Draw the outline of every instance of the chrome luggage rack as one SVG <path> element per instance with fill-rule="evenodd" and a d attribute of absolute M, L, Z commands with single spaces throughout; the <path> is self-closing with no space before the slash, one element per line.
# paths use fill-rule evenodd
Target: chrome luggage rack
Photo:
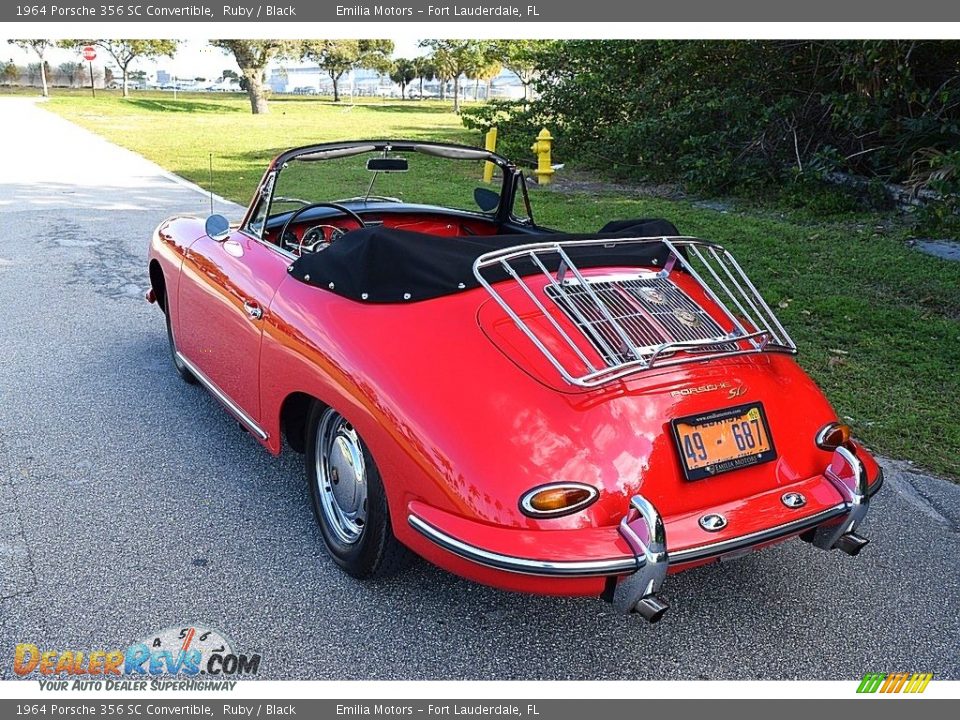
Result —
<path fill-rule="evenodd" d="M 796 345 L 733 256 L 722 245 L 691 237 L 667 237 L 605 238 L 534 243 L 501 249 L 479 256 L 472 267 L 476 279 L 570 385 L 591 388 L 652 368 L 762 352 L 796 353 Z M 586 248 L 622 249 L 625 245 L 660 245 L 668 250 L 662 268 L 652 267 L 583 273 L 572 260 L 568 251 Z M 688 274 L 722 313 L 722 318 L 710 313 L 672 280 L 672 274 L 679 269 Z M 551 347 L 571 350 L 563 361 Z M 572 338 L 571 324 L 589 344 Z M 508 276 L 504 279 L 490 277 L 493 267 Z M 527 277 L 547 280 L 545 284 L 528 282 Z M 518 285 L 523 295 L 506 291 Z"/>

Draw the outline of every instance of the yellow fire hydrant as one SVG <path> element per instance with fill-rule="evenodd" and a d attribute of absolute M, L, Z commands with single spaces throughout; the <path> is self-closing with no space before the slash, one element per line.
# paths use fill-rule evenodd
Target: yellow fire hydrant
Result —
<path fill-rule="evenodd" d="M 497 127 L 493 126 L 486 134 L 485 139 L 485 148 L 487 151 L 496 152 L 497 136 Z M 488 161 L 484 163 L 483 178 L 483 182 L 488 183 L 492 182 L 495 167 L 492 162 Z"/>
<path fill-rule="evenodd" d="M 545 185 L 549 184 L 555 171 L 552 166 L 551 160 L 551 156 L 553 137 L 545 127 L 539 133 L 536 140 L 531 147 L 531 151 L 537 156 L 538 160 L 537 168 L 534 172 L 539 185 Z"/>

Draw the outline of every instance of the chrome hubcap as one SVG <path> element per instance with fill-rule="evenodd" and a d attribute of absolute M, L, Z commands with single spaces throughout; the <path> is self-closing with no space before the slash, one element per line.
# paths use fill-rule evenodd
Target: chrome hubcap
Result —
<path fill-rule="evenodd" d="M 315 450 L 317 487 L 321 510 L 327 526 L 341 543 L 351 545 L 360 541 L 366 521 L 367 509 L 367 481 L 365 464 L 358 434 L 343 417 L 331 409 L 327 409 L 320 420 Z"/>

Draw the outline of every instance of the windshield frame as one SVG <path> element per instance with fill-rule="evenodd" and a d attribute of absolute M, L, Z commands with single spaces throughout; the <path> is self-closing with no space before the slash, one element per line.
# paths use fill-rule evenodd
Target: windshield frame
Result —
<path fill-rule="evenodd" d="M 496 210 L 488 212 L 441 208 L 445 210 L 479 215 L 498 222 L 508 222 L 513 219 L 512 214 L 518 184 L 522 184 L 521 173 L 514 164 L 505 157 L 484 149 L 460 144 L 410 140 L 355 140 L 303 146 L 285 151 L 276 157 L 265 172 L 241 225 L 246 232 L 260 238 L 264 228 L 269 221 L 277 178 L 290 161 L 321 162 L 325 160 L 366 154 L 370 156 L 392 152 L 414 152 L 452 160 L 474 160 L 491 162 L 500 168 L 501 179 L 499 193 L 500 201 Z M 254 226 L 255 217 L 262 217 L 263 222 L 259 228 Z M 405 202 L 400 205 L 416 205 Z M 265 207 L 265 212 L 258 212 Z"/>

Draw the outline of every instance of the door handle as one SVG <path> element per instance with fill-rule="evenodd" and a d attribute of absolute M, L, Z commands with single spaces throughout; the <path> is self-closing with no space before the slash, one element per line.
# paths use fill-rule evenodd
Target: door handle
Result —
<path fill-rule="evenodd" d="M 249 317 L 254 320 L 260 320 L 263 315 L 263 311 L 261 307 L 254 302 L 248 301 L 244 301 L 243 305 L 246 312 Z"/>

